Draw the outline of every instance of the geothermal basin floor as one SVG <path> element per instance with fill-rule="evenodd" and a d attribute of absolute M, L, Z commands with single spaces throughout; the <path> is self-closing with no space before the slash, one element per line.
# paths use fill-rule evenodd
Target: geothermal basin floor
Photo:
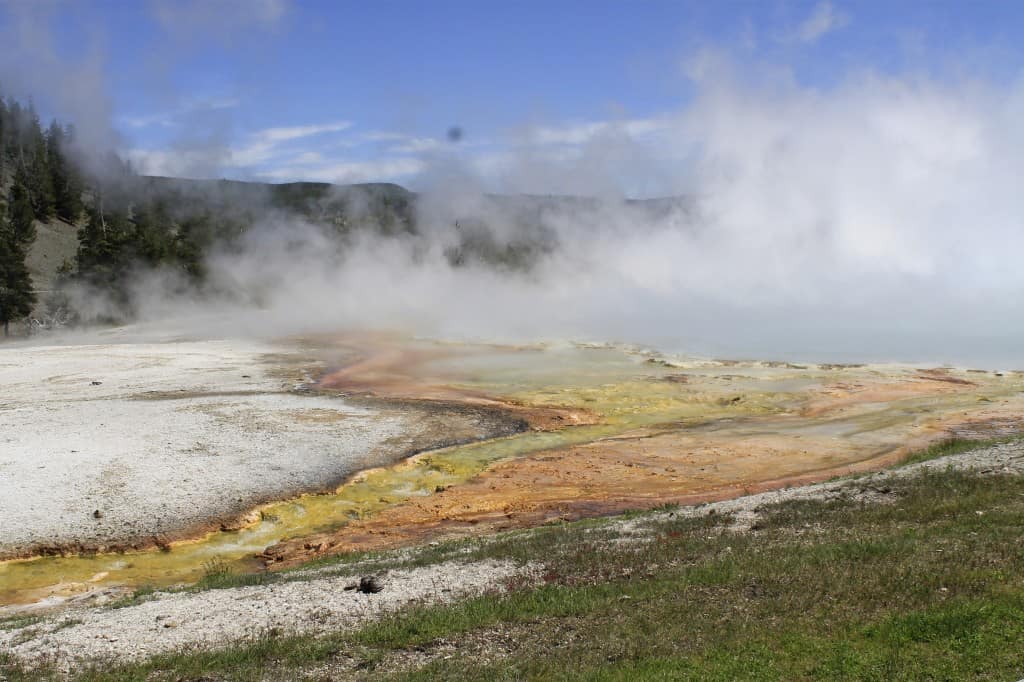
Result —
<path fill-rule="evenodd" d="M 0 347 L 0 496 L 0 559 L 62 553 L 32 560 L 0 562 L 0 610 L 67 604 L 105 591 L 196 582 L 209 562 L 231 562 L 232 571 L 289 567 L 329 554 L 378 550 L 665 504 L 716 500 L 888 466 L 914 450 L 952 435 L 987 437 L 1018 433 L 1024 420 L 1024 374 L 938 367 L 818 365 L 673 357 L 626 347 L 578 345 L 519 347 L 453 344 L 375 335 L 339 336 L 271 343 L 232 340 Z"/>
<path fill-rule="evenodd" d="M 244 523 L 246 514 L 263 502 L 331 488 L 355 471 L 391 461 L 425 436 L 423 415 L 413 409 L 387 409 L 354 404 L 340 397 L 304 393 L 301 362 L 293 350 L 251 342 L 202 341 L 167 344 L 109 344 L 89 346 L 7 347 L 0 354 L 0 503 L 0 559 L 57 552 L 106 550 L 158 545 L 220 527 Z M 457 428 L 460 416 L 445 415 Z"/>

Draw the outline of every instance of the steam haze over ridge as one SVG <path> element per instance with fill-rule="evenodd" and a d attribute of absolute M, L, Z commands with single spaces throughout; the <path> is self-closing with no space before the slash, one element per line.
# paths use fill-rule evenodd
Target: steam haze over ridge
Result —
<path fill-rule="evenodd" d="M 271 162 L 283 147 L 303 140 L 337 146 L 373 134 L 335 110 L 242 135 L 236 143 L 218 133 L 234 107 L 205 105 L 208 127 L 190 113 L 191 133 L 145 155 L 125 149 L 141 168 L 258 179 L 294 179 L 282 174 L 308 168 L 316 180 L 394 180 L 419 192 L 416 212 L 421 238 L 362 236 L 341 248 L 317 226 L 274 212 L 244 239 L 244 249 L 209 254 L 213 289 L 235 293 L 231 298 L 167 297 L 166 273 L 141 273 L 136 290 L 144 316 L 196 333 L 277 335 L 351 328 L 397 328 L 431 336 L 509 340 L 582 338 L 646 343 L 677 351 L 796 359 L 925 361 L 1024 368 L 1022 353 L 1024 274 L 1016 261 L 1023 245 L 1024 89 L 1019 60 L 1009 58 L 996 70 L 964 58 L 925 69 L 879 67 L 866 60 L 837 64 L 825 83 L 786 63 L 799 48 L 752 48 L 762 59 L 757 67 L 745 66 L 752 49 L 728 44 L 691 49 L 674 62 L 683 79 L 676 105 L 632 116 L 521 123 L 453 142 L 409 131 L 390 140 L 403 151 L 324 161 L 325 150 L 297 150 L 279 170 L 247 171 L 239 163 Z M 517 210 L 487 194 L 594 196 L 594 201 L 561 201 L 539 209 L 536 231 L 545 246 L 528 269 L 509 269 L 472 261 L 454 268 L 445 255 L 468 225 L 484 222 L 500 244 L 517 239 Z M 773 36 L 774 44 L 815 45 L 857 25 L 857 8 L 818 3 Z M 112 131 L 118 127 L 104 110 L 57 102 L 53 108 L 91 117 L 87 130 Z M 682 197 L 666 211 L 623 201 L 625 197 Z M 267 23 L 288 16 L 286 3 L 267 3 Z M 0 83 L 7 84 L 12 65 L 4 63 Z"/>

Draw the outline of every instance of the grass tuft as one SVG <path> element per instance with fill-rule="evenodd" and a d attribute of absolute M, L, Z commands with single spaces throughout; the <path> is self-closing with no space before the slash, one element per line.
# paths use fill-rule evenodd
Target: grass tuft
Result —
<path fill-rule="evenodd" d="M 140 586 L 131 593 L 107 603 L 107 608 L 114 609 L 118 609 L 138 605 L 148 600 L 159 591 L 154 586 Z"/>
<path fill-rule="evenodd" d="M 9 631 L 24 628 L 41 622 L 42 618 L 38 616 L 26 615 L 19 615 L 0 619 L 0 631 Z"/>
<path fill-rule="evenodd" d="M 249 573 L 237 572 L 226 562 L 220 559 L 213 559 L 203 564 L 204 575 L 196 584 L 189 589 L 193 591 L 199 591 L 215 589 L 221 589 L 268 584 L 276 580 L 275 576 L 265 572 Z"/>
<path fill-rule="evenodd" d="M 913 453 L 896 466 L 903 466 L 931 460 L 946 456 L 960 454 L 981 448 L 1022 440 L 1020 436 L 1005 437 L 988 439 L 970 439 L 959 437 L 952 437 L 939 441 L 920 451 Z"/>

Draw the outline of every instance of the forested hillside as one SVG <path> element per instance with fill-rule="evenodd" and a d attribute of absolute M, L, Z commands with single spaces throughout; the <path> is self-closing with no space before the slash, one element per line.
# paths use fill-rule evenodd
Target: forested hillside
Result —
<path fill-rule="evenodd" d="M 0 186 L 4 203 L 0 212 L 0 320 L 6 336 L 11 322 L 26 317 L 37 303 L 37 294 L 31 280 L 26 257 L 37 235 L 37 223 L 58 219 L 71 223 L 77 221 L 83 209 L 84 184 L 79 166 L 72 158 L 75 136 L 74 128 L 54 121 L 45 130 L 31 102 L 26 106 L 13 99 L 0 97 Z"/>
<path fill-rule="evenodd" d="M 593 222 L 601 209 L 592 198 L 477 195 L 470 202 L 430 201 L 395 184 L 377 183 L 344 186 L 305 182 L 274 184 L 225 180 L 193 180 L 139 175 L 113 152 L 85 155 L 78 145 L 74 126 L 54 121 L 44 128 L 34 107 L 0 95 L 0 321 L 6 333 L 11 322 L 25 321 L 29 330 L 75 323 L 81 311 L 66 293 L 73 290 L 90 300 L 103 300 L 102 312 L 91 311 L 87 321 L 125 321 L 139 312 L 133 289 L 138 274 L 157 272 L 174 276 L 163 278 L 172 295 L 176 289 L 209 293 L 208 258 L 211 252 L 243 248 L 244 236 L 257 224 L 277 230 L 296 229 L 297 221 L 312 225 L 331 238 L 341 252 L 357 238 L 402 239 L 418 253 L 440 253 L 451 267 L 477 266 L 508 270 L 528 270 L 544 255 L 560 247 L 557 225 L 571 215 L 576 224 Z M 682 198 L 622 202 L 637 224 L 651 224 L 688 206 Z"/>
<path fill-rule="evenodd" d="M 110 321 L 127 319 L 137 312 L 131 292 L 135 274 L 157 270 L 174 273 L 179 287 L 201 287 L 207 279 L 205 258 L 215 246 L 229 251 L 254 225 L 267 221 L 284 230 L 298 218 L 334 236 L 341 248 L 358 233 L 390 238 L 419 237 L 414 194 L 394 184 L 335 185 L 303 182 L 275 185 L 224 180 L 195 180 L 139 176 L 113 153 L 86 161 L 76 144 L 74 127 L 54 121 L 45 130 L 33 105 L 0 97 L 0 185 L 2 200 L 0 231 L 0 320 L 6 332 L 11 322 L 32 320 L 35 327 L 73 323 L 77 314 L 64 291 L 77 284 L 108 303 L 105 314 Z M 522 265 L 525 257 L 542 244 L 536 231 L 523 230 L 524 239 L 496 239 L 479 220 L 470 219 L 457 226 L 460 238 L 444 252 L 456 267 L 476 258 L 497 264 Z"/>

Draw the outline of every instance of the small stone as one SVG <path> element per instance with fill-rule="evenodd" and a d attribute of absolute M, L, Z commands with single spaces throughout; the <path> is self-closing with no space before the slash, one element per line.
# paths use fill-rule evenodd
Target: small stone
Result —
<path fill-rule="evenodd" d="M 169 629 L 178 627 L 178 623 L 175 621 L 170 621 L 170 620 L 163 623 L 163 627 Z"/>
<path fill-rule="evenodd" d="M 379 593 L 384 589 L 383 583 L 376 576 L 365 576 L 360 579 L 358 591 L 366 594 Z"/>

